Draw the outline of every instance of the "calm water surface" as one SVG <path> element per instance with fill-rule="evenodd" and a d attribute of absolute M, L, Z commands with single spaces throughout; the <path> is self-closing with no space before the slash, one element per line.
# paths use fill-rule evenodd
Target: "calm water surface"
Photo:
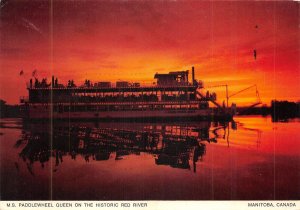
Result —
<path fill-rule="evenodd" d="M 231 123 L 189 122 L 175 123 L 72 123 L 66 122 L 56 123 L 52 126 L 46 123 L 24 124 L 20 119 L 0 119 L 0 161 L 1 167 L 0 178 L 1 200 L 8 200 L 111 200 L 203 200 L 220 199 L 224 200 L 257 199 L 300 199 L 300 124 L 298 120 L 281 123 L 272 123 L 269 117 L 250 116 L 238 117 Z"/>

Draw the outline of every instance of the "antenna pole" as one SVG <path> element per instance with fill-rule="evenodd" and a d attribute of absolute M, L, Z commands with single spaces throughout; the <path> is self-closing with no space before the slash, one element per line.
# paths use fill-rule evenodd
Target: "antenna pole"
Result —
<path fill-rule="evenodd" d="M 194 66 L 192 66 L 192 85 L 196 84 L 195 83 L 195 79 Z"/>
<path fill-rule="evenodd" d="M 228 85 L 226 83 L 226 95 L 227 105 L 227 109 L 228 107 L 229 100 L 228 91 Z"/>

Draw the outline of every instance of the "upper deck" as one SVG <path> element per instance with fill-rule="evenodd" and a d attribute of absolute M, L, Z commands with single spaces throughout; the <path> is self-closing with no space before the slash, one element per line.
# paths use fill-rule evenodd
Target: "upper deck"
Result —
<path fill-rule="evenodd" d="M 117 81 L 114 85 L 110 82 L 105 81 L 95 82 L 94 84 L 89 80 L 85 80 L 84 84 L 77 86 L 73 80 L 69 80 L 67 85 L 59 84 L 57 78 L 52 77 L 52 82 L 48 84 L 47 79 L 43 79 L 40 82 L 36 77 L 34 84 L 31 78 L 29 85 L 27 84 L 27 90 L 56 91 L 86 92 L 141 92 L 164 91 L 181 91 L 179 90 L 188 91 L 192 91 L 198 88 L 202 88 L 203 86 L 202 82 L 196 81 L 194 77 L 194 67 L 192 67 L 192 79 L 190 83 L 189 78 L 189 71 L 180 71 L 170 72 L 166 74 L 156 73 L 153 78 L 156 79 L 156 85 L 145 85 L 141 86 L 140 83 L 136 82 L 131 83 L 127 81 Z"/>
<path fill-rule="evenodd" d="M 27 88 L 29 92 L 29 103 L 42 103 L 53 102 L 57 103 L 72 102 L 85 102 L 89 103 L 94 102 L 127 102 L 134 101 L 132 102 L 149 101 L 187 101 L 196 99 L 196 90 L 203 87 L 202 82 L 199 82 L 194 79 L 194 68 L 192 68 L 192 81 L 189 83 L 188 74 L 189 71 L 182 71 L 170 72 L 167 74 L 155 74 L 154 78 L 158 81 L 152 85 L 142 86 L 138 82 L 132 83 L 125 81 L 119 81 L 114 84 L 105 81 L 92 83 L 90 80 L 85 80 L 84 84 L 77 86 L 73 80 L 69 80 L 67 85 L 59 84 L 57 78 L 52 77 L 52 82 L 48 84 L 46 79 L 40 81 L 36 78 L 34 84 L 31 78 Z"/>

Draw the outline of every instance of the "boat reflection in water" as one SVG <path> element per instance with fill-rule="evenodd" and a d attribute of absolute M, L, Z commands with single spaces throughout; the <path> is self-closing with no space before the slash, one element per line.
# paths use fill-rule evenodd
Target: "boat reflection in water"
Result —
<path fill-rule="evenodd" d="M 226 200 L 299 199 L 299 133 L 300 125 L 298 121 L 292 121 L 288 123 L 272 123 L 272 119 L 255 116 L 235 118 L 236 122 L 223 123 L 219 122 L 128 122 L 79 122 L 25 123 L 16 119 L 8 119 L 0 122 L 1 142 L 1 165 L 0 175 L 2 200 L 183 200 Z"/>
<path fill-rule="evenodd" d="M 215 123 L 211 130 L 211 122 L 202 122 L 181 124 L 172 124 L 162 123 L 158 124 L 144 123 L 79 123 L 55 122 L 52 127 L 50 124 L 27 124 L 23 132 L 21 139 L 17 141 L 15 146 L 25 145 L 19 155 L 26 163 L 29 173 L 34 174 L 32 166 L 34 162 L 40 162 L 41 167 L 44 167 L 45 163 L 49 161 L 51 157 L 55 158 L 55 167 L 63 162 L 65 156 L 69 156 L 74 160 L 82 157 L 87 163 L 91 161 L 105 161 L 110 159 L 121 160 L 126 156 L 133 155 L 138 155 L 145 153 L 153 155 L 153 164 L 160 165 L 166 165 L 174 168 L 187 169 L 192 169 L 196 173 L 196 162 L 203 161 L 203 157 L 206 152 L 206 144 L 211 143 L 217 143 L 218 130 L 223 129 L 225 139 L 227 124 Z"/>

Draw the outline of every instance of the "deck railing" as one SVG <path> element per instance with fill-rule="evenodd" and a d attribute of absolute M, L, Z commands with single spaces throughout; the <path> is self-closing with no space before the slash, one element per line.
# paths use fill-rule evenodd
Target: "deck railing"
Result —
<path fill-rule="evenodd" d="M 98 90 L 105 89 L 122 89 L 126 90 L 135 89 L 145 89 L 149 88 L 149 89 L 153 88 L 157 89 L 170 88 L 181 88 L 179 87 L 186 88 L 195 87 L 199 88 L 203 88 L 203 83 L 202 81 L 198 81 L 198 83 L 194 85 L 190 83 L 191 84 L 184 85 L 180 84 L 176 85 L 160 85 L 145 83 L 147 84 L 141 84 L 141 86 L 135 86 L 121 87 L 117 87 L 116 84 L 113 84 L 109 87 L 92 86 L 80 85 L 82 86 L 71 87 L 65 86 L 61 84 L 55 87 L 50 86 L 48 87 L 35 87 L 34 84 L 31 88 L 29 83 L 26 84 L 27 88 L 30 89 L 71 89 L 78 90 L 83 89 L 87 89 L 89 90 L 94 89 Z"/>

